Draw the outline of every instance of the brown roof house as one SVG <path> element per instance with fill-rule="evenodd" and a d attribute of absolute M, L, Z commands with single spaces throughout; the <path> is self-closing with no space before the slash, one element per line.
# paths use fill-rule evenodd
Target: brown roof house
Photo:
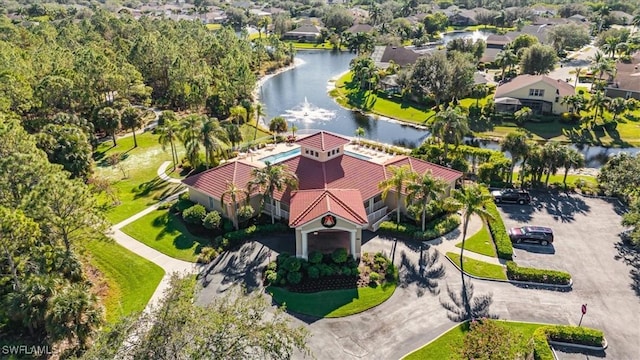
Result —
<path fill-rule="evenodd" d="M 574 95 L 575 91 L 574 87 L 564 81 L 553 79 L 545 75 L 519 75 L 511 81 L 498 86 L 495 93 L 494 100 L 496 106 L 496 110 L 500 112 L 513 112 L 518 110 L 523 107 L 528 107 L 533 110 L 535 114 L 559 114 L 569 111 L 568 106 L 562 103 L 562 98 L 566 96 Z"/>
<path fill-rule="evenodd" d="M 315 41 L 321 34 L 321 28 L 316 25 L 312 25 L 307 24 L 299 26 L 295 29 L 290 31 L 283 34 L 283 40 L 296 40 Z"/>
<path fill-rule="evenodd" d="M 392 62 L 402 67 L 415 63 L 421 55 L 413 50 L 407 47 L 387 45 L 389 46 L 376 46 L 371 56 L 372 59 L 378 68 L 387 68 L 390 64 Z"/>
<path fill-rule="evenodd" d="M 617 97 L 621 97 L 627 99 L 632 98 L 640 100 L 640 52 L 636 52 L 629 63 L 617 62 L 616 67 L 616 75 L 612 84 L 609 85 L 606 89 L 606 95 L 612 98 Z"/>
<path fill-rule="evenodd" d="M 359 258 L 363 229 L 377 230 L 379 223 L 384 220 L 390 211 L 397 208 L 405 212 L 403 193 L 399 205 L 393 195 L 383 200 L 378 184 L 391 176 L 389 167 L 407 165 L 416 172 L 423 174 L 428 171 L 448 184 L 446 195 L 463 173 L 408 156 L 396 156 L 378 161 L 344 149 L 351 139 L 325 131 L 320 131 L 302 138 L 284 152 L 275 154 L 257 160 L 235 159 L 217 167 L 184 179 L 183 183 L 187 186 L 191 200 L 201 204 L 210 210 L 217 210 L 226 217 L 234 205 L 227 196 L 223 205 L 221 198 L 230 182 L 241 188 L 246 188 L 254 170 L 266 166 L 266 161 L 272 160 L 297 176 L 299 187 L 295 190 L 288 188 L 274 193 L 275 205 L 265 204 L 263 211 L 287 222 L 295 231 L 296 256 L 305 258 L 312 249 L 327 252 L 339 247 L 346 248 L 354 257 Z M 257 210 L 262 196 L 258 191 L 250 194 L 249 203 Z"/>

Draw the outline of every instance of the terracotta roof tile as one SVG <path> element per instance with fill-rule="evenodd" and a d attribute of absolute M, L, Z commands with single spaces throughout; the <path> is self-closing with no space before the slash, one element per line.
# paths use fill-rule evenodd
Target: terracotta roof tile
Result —
<path fill-rule="evenodd" d="M 330 150 L 349 143 L 350 139 L 328 132 L 324 131 L 320 131 L 312 135 L 305 137 L 295 142 L 298 144 L 308 147 L 317 149 L 323 151 Z"/>
<path fill-rule="evenodd" d="M 384 164 L 386 167 L 393 166 L 398 166 L 408 165 L 416 172 L 422 175 L 427 171 L 431 171 L 434 176 L 448 182 L 454 181 L 462 176 L 461 172 L 416 158 L 405 156 L 399 156 L 388 161 Z"/>
<path fill-rule="evenodd" d="M 182 181 L 184 184 L 203 192 L 217 199 L 221 198 L 223 193 L 227 191 L 228 183 L 233 183 L 238 187 L 246 190 L 248 182 L 252 179 L 252 171 L 258 167 L 239 161 L 232 161 L 211 169 L 187 178 Z M 237 200 L 239 201 L 243 199 L 245 195 L 240 195 Z"/>
<path fill-rule="evenodd" d="M 325 190 L 311 190 L 295 191 L 291 199 L 289 227 L 298 227 L 316 219 L 321 216 L 328 213 L 357 224 L 363 225 L 368 223 L 366 212 L 363 205 L 363 200 L 359 190 L 355 189 L 329 189 Z"/>

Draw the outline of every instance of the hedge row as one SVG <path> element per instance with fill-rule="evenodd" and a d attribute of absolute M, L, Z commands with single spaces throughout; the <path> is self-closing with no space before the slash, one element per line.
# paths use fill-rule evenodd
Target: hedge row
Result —
<path fill-rule="evenodd" d="M 604 335 L 602 331 L 589 328 L 565 325 L 554 325 L 550 326 L 544 326 L 536 329 L 533 336 L 534 340 L 534 354 L 536 360 L 553 360 L 555 359 L 548 343 L 549 340 L 597 347 L 603 346 L 604 340 Z"/>
<path fill-rule="evenodd" d="M 420 227 L 410 224 L 396 224 L 395 222 L 387 221 L 383 222 L 378 229 L 383 232 L 399 236 L 422 241 L 431 240 L 437 238 L 446 234 L 453 230 L 460 225 L 460 217 L 456 214 L 449 214 L 449 215 L 436 219 L 426 225 L 428 229 L 423 232 Z"/>
<path fill-rule="evenodd" d="M 569 273 L 561 271 L 530 268 L 522 267 L 518 266 L 514 261 L 507 261 L 507 276 L 510 280 L 534 282 L 538 283 L 562 285 L 569 285 L 572 276 Z"/>
<path fill-rule="evenodd" d="M 513 256 L 513 249 L 511 241 L 507 233 L 506 228 L 496 206 L 492 201 L 488 201 L 485 205 L 485 210 L 492 216 L 488 220 L 488 225 L 494 242 L 496 246 L 497 256 L 502 259 L 508 260 L 512 260 Z"/>
<path fill-rule="evenodd" d="M 289 228 L 285 225 L 281 223 L 276 223 L 274 224 L 256 225 L 252 225 L 246 228 L 235 231 L 229 232 L 221 236 L 216 237 L 214 241 L 216 247 L 220 246 L 225 249 L 231 248 L 252 237 L 259 234 L 265 234 L 281 232 L 286 232 Z"/>

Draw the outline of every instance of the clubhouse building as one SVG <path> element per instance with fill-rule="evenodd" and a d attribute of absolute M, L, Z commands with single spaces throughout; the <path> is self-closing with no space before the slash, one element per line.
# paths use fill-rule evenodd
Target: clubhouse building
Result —
<path fill-rule="evenodd" d="M 276 163 L 297 176 L 298 190 L 276 191 L 274 195 L 275 207 L 265 203 L 263 212 L 282 220 L 287 220 L 290 227 L 295 229 L 296 245 L 296 257 L 307 258 L 309 252 L 315 250 L 327 252 L 339 247 L 344 247 L 356 258 L 360 257 L 362 229 L 376 231 L 389 212 L 396 209 L 405 212 L 404 201 L 396 202 L 396 198 L 392 193 L 383 200 L 378 184 L 391 176 L 389 167 L 407 165 L 414 171 L 420 174 L 431 171 L 433 175 L 449 184 L 447 193 L 462 176 L 460 172 L 405 155 L 391 155 L 366 151 L 352 143 L 351 139 L 325 131 L 321 131 L 302 137 L 292 145 L 286 146 L 280 152 L 276 146 L 268 156 L 248 159 L 245 154 L 214 168 L 187 178 L 183 182 L 188 188 L 191 200 L 204 206 L 210 210 L 216 210 L 223 214 L 233 214 L 229 210 L 240 205 L 231 203 L 230 197 L 226 195 L 224 205 L 221 200 L 230 183 L 245 190 L 252 177 L 253 170 L 264 167 L 266 162 Z M 259 208 L 261 193 L 255 192 L 250 194 L 249 202 L 255 210 Z M 236 202 L 243 204 L 246 200 L 243 194 Z"/>

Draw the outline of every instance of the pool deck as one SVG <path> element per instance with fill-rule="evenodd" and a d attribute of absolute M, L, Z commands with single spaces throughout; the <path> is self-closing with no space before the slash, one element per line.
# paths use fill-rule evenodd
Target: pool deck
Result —
<path fill-rule="evenodd" d="M 264 166 L 264 162 L 260 160 L 260 159 L 300 148 L 300 145 L 294 144 L 278 143 L 259 149 L 253 150 L 249 152 L 243 152 L 239 153 L 238 157 L 227 160 L 230 161 L 236 161 L 240 160 L 246 163 L 256 165 L 260 167 Z M 381 164 L 397 156 L 363 146 L 356 145 L 355 139 L 349 144 L 345 145 L 344 150 L 369 157 L 369 161 Z"/>

